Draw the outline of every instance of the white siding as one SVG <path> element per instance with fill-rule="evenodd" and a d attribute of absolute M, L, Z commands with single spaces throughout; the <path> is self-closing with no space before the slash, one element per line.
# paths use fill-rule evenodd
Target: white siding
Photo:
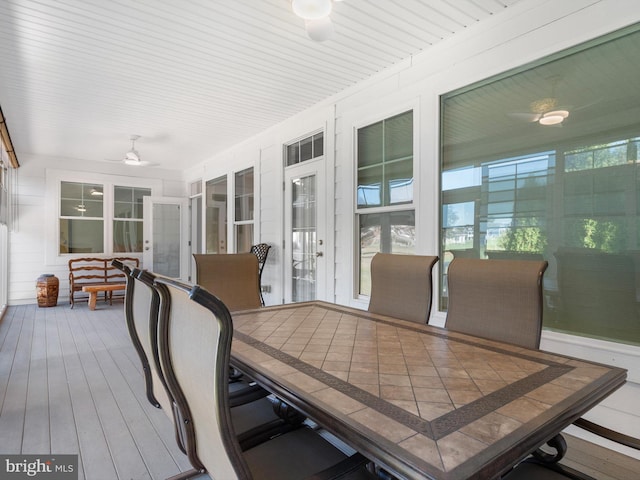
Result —
<path fill-rule="evenodd" d="M 106 164 L 21 155 L 18 179 L 18 220 L 9 235 L 8 256 L 8 272 L 9 278 L 8 301 L 9 305 L 36 303 L 36 281 L 39 275 L 46 273 L 55 274 L 60 280 L 58 303 L 64 305 L 68 299 L 68 271 L 66 260 L 59 258 L 52 259 L 47 253 L 57 248 L 57 238 L 52 238 L 51 231 L 55 231 L 57 217 L 50 215 L 51 205 L 57 205 L 58 200 L 55 196 L 47 197 L 46 178 L 47 169 L 64 170 L 89 174 L 110 175 L 123 175 L 122 166 Z M 181 178 L 176 179 L 175 174 L 165 173 L 147 181 L 157 183 L 159 180 L 162 187 L 161 195 L 185 197 L 187 188 Z M 131 173 L 142 174 L 145 170 L 138 173 L 127 168 L 126 173 L 131 177 Z"/>

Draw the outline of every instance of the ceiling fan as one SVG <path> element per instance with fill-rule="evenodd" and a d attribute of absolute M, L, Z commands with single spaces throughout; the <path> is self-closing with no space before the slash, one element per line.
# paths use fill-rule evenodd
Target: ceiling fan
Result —
<path fill-rule="evenodd" d="M 135 142 L 142 136 L 138 135 L 131 135 L 130 139 L 131 141 L 131 149 L 125 153 L 124 157 L 120 160 L 108 160 L 111 161 L 120 161 L 126 165 L 135 166 L 154 166 L 158 164 L 152 163 L 148 161 L 142 160 L 139 153 L 135 148 Z"/>
<path fill-rule="evenodd" d="M 570 114 L 568 107 L 558 107 L 558 99 L 554 97 L 547 97 L 531 102 L 529 106 L 531 111 L 528 113 L 513 113 L 509 115 L 511 116 L 531 123 L 535 122 L 545 126 L 561 126 L 563 122 Z"/>
<path fill-rule="evenodd" d="M 550 77 L 551 87 L 551 96 L 535 100 L 529 104 L 530 112 L 524 113 L 512 113 L 508 116 L 532 123 L 536 122 L 544 126 L 562 126 L 563 121 L 570 116 L 569 106 L 560 106 L 559 101 L 555 94 L 556 86 L 560 80 L 559 76 Z"/>

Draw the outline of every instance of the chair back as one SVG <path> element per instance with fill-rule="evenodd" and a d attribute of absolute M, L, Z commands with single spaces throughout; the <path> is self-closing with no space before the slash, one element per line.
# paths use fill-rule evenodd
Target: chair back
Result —
<path fill-rule="evenodd" d="M 377 253 L 371 261 L 371 295 L 368 310 L 373 313 L 377 313 L 420 323 L 427 323 L 431 309 L 432 299 L 432 270 L 434 265 L 438 260 L 438 256 L 404 255 Z"/>
<path fill-rule="evenodd" d="M 158 347 L 158 332 L 159 296 L 153 285 L 156 276 L 146 270 L 133 269 L 130 281 L 133 285 L 131 299 L 132 324 L 138 336 L 143 352 L 148 360 L 152 383 L 150 387 L 153 396 L 157 401 L 158 406 L 171 418 L 173 418 L 173 403 L 168 393 L 165 379 L 160 366 Z"/>
<path fill-rule="evenodd" d="M 454 258 L 448 268 L 448 307 L 446 328 L 480 337 L 509 343 L 528 348 L 535 349 L 539 348 L 542 324 L 542 283 L 543 275 L 548 265 L 547 261 L 517 260 L 491 260 L 464 258 Z"/>
<path fill-rule="evenodd" d="M 261 304 L 263 306 L 265 305 L 264 298 L 262 292 L 262 279 L 261 281 L 262 274 L 268 255 L 271 245 L 264 243 L 260 243 L 251 247 L 250 252 L 257 256 L 259 268 L 258 276 L 259 284 L 259 292 Z"/>
<path fill-rule="evenodd" d="M 224 303 L 230 311 L 248 310 L 261 307 L 258 260 L 254 253 L 239 253 L 237 254 L 193 254 L 196 265 L 196 283 L 212 293 Z"/>
<path fill-rule="evenodd" d="M 155 372 L 155 367 L 150 366 L 151 350 L 148 330 L 148 323 L 150 311 L 150 303 L 147 303 L 146 315 L 144 314 L 136 316 L 134 312 L 134 304 L 140 304 L 144 302 L 142 291 L 139 296 L 135 294 L 135 281 L 132 276 L 132 271 L 130 267 L 118 259 L 114 259 L 111 263 L 112 266 L 119 270 L 124 274 L 126 283 L 124 304 L 125 306 L 125 322 L 132 342 L 141 362 L 145 379 L 146 395 L 150 403 L 158 408 L 162 407 L 154 394 L 154 385 L 158 381 L 154 380 Z M 136 307 L 139 311 L 140 306 Z"/>
<path fill-rule="evenodd" d="M 192 465 L 207 470 L 212 478 L 229 479 L 252 478 L 232 427 L 228 400 L 228 371 L 233 327 L 229 311 L 219 299 L 201 287 L 188 285 L 166 278 L 156 278 L 156 286 L 161 297 L 161 309 L 159 327 L 160 358 L 170 391 L 176 401 L 185 426 L 187 454 Z"/>
<path fill-rule="evenodd" d="M 184 437 L 173 401 L 170 396 L 159 362 L 158 339 L 159 295 L 153 286 L 154 274 L 136 268 L 132 270 L 125 264 L 118 260 L 113 260 L 112 265 L 124 273 L 126 278 L 125 301 L 125 320 L 130 337 L 142 364 L 145 381 L 146 395 L 149 402 L 157 408 L 161 408 L 174 424 L 176 441 L 180 449 L 184 451 Z"/>
<path fill-rule="evenodd" d="M 269 244 L 263 243 L 259 243 L 261 244 L 253 245 L 250 250 L 250 253 L 252 253 L 257 257 L 259 265 L 259 274 L 261 274 L 267 259 L 269 251 L 271 247 Z"/>

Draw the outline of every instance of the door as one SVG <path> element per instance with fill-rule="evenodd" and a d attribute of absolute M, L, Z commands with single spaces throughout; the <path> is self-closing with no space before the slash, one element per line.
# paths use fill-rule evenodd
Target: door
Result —
<path fill-rule="evenodd" d="M 323 196 L 324 191 L 324 162 L 322 160 L 305 162 L 285 169 L 285 248 L 284 252 L 285 303 L 299 302 L 326 298 L 326 263 L 324 255 L 326 200 Z"/>
<path fill-rule="evenodd" d="M 202 196 L 197 196 L 190 199 L 190 235 L 189 264 L 190 268 L 189 273 L 189 277 L 190 281 L 195 282 L 195 274 L 196 270 L 195 266 L 195 262 L 192 254 L 198 254 L 203 253 L 202 246 L 203 229 L 202 228 Z"/>
<path fill-rule="evenodd" d="M 144 245 L 143 258 L 144 268 L 161 275 L 185 281 L 189 281 L 189 254 L 190 250 L 189 227 L 189 210 L 188 199 L 170 197 L 143 197 L 143 229 Z"/>

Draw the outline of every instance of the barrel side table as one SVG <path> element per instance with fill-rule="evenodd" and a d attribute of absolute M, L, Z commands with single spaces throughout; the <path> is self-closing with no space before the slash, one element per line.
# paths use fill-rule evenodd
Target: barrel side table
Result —
<path fill-rule="evenodd" d="M 36 286 L 37 300 L 38 307 L 53 307 L 57 305 L 57 302 L 59 290 L 59 280 L 54 274 L 43 274 L 38 277 Z"/>

